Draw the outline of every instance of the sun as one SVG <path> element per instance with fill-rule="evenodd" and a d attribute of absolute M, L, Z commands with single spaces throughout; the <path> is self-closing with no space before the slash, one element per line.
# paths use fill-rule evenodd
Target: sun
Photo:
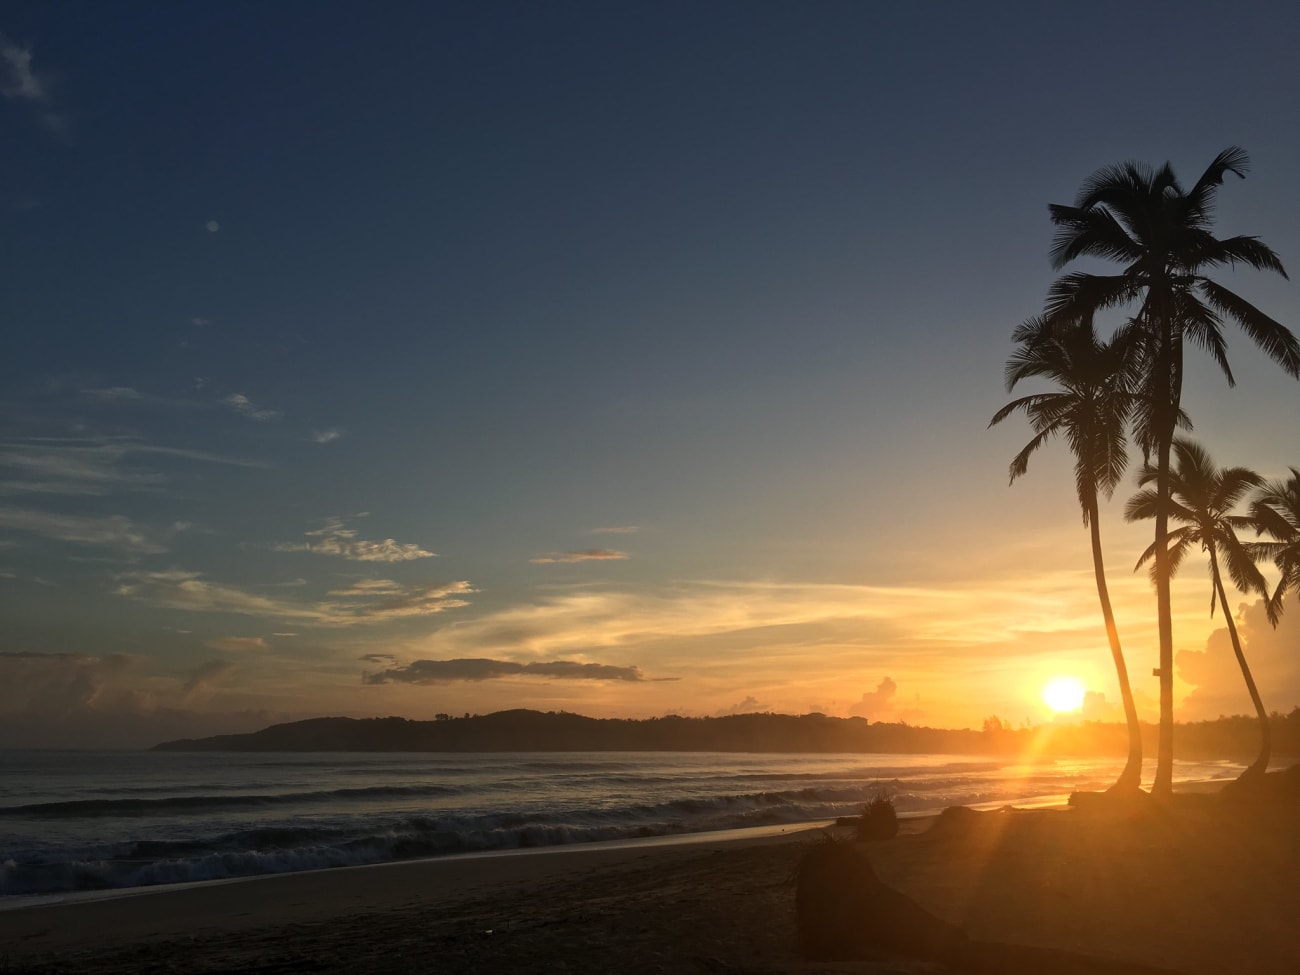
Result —
<path fill-rule="evenodd" d="M 1085 688 L 1080 681 L 1072 677 L 1057 677 L 1048 682 L 1043 688 L 1042 695 L 1044 701 L 1054 712 L 1063 713 L 1078 710 L 1082 705 L 1085 694 Z"/>

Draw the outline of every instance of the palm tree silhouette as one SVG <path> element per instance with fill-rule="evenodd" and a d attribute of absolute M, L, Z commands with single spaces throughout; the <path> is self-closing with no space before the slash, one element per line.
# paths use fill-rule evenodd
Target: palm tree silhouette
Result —
<path fill-rule="evenodd" d="M 1260 348 L 1290 374 L 1300 379 L 1300 344 L 1289 330 L 1238 295 L 1205 276 L 1207 270 L 1240 264 L 1287 276 L 1276 254 L 1254 236 L 1214 237 L 1210 232 L 1215 194 L 1229 171 L 1244 178 L 1249 160 L 1243 149 L 1232 147 L 1222 150 L 1189 191 L 1181 185 L 1168 163 L 1156 170 L 1134 161 L 1100 169 L 1085 181 L 1073 205 L 1050 205 L 1051 220 L 1059 228 L 1049 255 L 1056 270 L 1082 256 L 1121 262 L 1120 274 L 1104 275 L 1076 272 L 1061 276 L 1050 289 L 1046 311 L 1051 319 L 1078 320 L 1102 310 L 1139 304 L 1131 321 L 1139 338 L 1142 402 L 1135 408 L 1135 436 L 1146 457 L 1155 454 L 1155 493 L 1160 500 L 1170 498 L 1170 455 L 1181 404 L 1185 338 L 1207 351 L 1233 385 L 1222 329 L 1224 319 L 1233 319 Z M 1159 635 L 1160 732 L 1153 794 L 1164 796 L 1172 791 L 1173 729 L 1173 649 L 1168 536 L 1168 504 L 1155 507 L 1155 581 Z"/>
<path fill-rule="evenodd" d="M 1007 362 L 1005 376 L 1008 393 L 1021 381 L 1036 377 L 1054 382 L 1061 390 L 1021 397 L 1002 407 L 991 419 L 990 428 L 1018 410 L 1025 412 L 1035 435 L 1010 464 L 1010 482 L 1027 472 L 1030 456 L 1047 441 L 1060 433 L 1073 451 L 1076 489 L 1085 526 L 1090 529 L 1094 573 L 1107 636 L 1117 674 L 1129 735 L 1129 755 L 1114 790 L 1135 790 L 1140 786 L 1142 754 L 1141 730 L 1106 583 L 1099 523 L 1099 491 L 1109 499 L 1127 467 L 1127 442 L 1125 430 L 1138 398 L 1130 389 L 1125 345 L 1100 342 L 1090 320 L 1065 325 L 1034 317 L 1020 326 L 1012 336 L 1020 345 Z"/>
<path fill-rule="evenodd" d="M 1242 591 L 1257 591 L 1267 599 L 1267 585 L 1256 564 L 1254 546 L 1237 538 L 1236 530 L 1256 527 L 1252 517 L 1232 514 L 1232 509 L 1263 481 L 1257 473 L 1242 467 L 1218 469 L 1205 449 L 1189 439 L 1178 436 L 1172 444 L 1175 462 L 1169 477 L 1171 496 L 1168 508 L 1170 515 L 1180 526 L 1167 535 L 1169 576 L 1174 576 L 1192 545 L 1199 545 L 1208 555 L 1213 589 L 1210 610 L 1213 617 L 1216 601 L 1221 605 L 1233 649 L 1260 723 L 1262 741 L 1258 757 L 1240 776 L 1242 782 L 1262 776 L 1267 769 L 1271 750 L 1270 722 L 1244 654 L 1222 580 L 1220 556 L 1235 586 Z M 1130 498 L 1124 514 L 1129 521 L 1154 518 L 1162 506 L 1158 493 L 1148 487 Z M 1139 485 L 1149 485 L 1157 481 L 1158 470 L 1146 464 L 1139 474 Z M 1152 559 L 1158 552 L 1154 542 L 1138 559 L 1137 568 Z"/>
<path fill-rule="evenodd" d="M 1283 601 L 1287 592 L 1292 591 L 1300 595 L 1300 471 L 1291 467 L 1289 480 L 1265 483 L 1253 498 L 1250 510 L 1257 530 L 1274 540 L 1256 543 L 1257 555 L 1272 559 L 1280 574 L 1280 580 L 1273 595 L 1266 604 L 1269 620 L 1276 627 L 1284 607 Z"/>

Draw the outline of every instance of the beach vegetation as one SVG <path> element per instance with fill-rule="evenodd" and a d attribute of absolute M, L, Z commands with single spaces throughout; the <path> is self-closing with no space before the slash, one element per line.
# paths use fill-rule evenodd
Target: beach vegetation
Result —
<path fill-rule="evenodd" d="M 1290 478 L 1262 484 L 1251 501 L 1250 512 L 1257 532 L 1267 540 L 1254 543 L 1256 555 L 1273 561 L 1280 578 L 1266 606 L 1269 620 L 1276 626 L 1284 609 L 1284 599 L 1288 593 L 1294 593 L 1300 598 L 1300 470 L 1290 467 Z"/>
<path fill-rule="evenodd" d="M 1234 508 L 1263 483 L 1259 474 L 1244 467 L 1218 468 L 1202 446 L 1183 436 L 1173 441 L 1174 464 L 1170 472 L 1168 511 L 1177 527 L 1168 534 L 1167 571 L 1172 579 L 1192 547 L 1197 546 L 1208 555 L 1212 586 L 1210 613 L 1215 613 L 1216 602 L 1221 606 L 1231 643 L 1260 724 L 1261 744 L 1257 757 L 1241 775 L 1242 782 L 1261 777 L 1267 770 L 1271 747 L 1270 721 L 1245 656 L 1219 568 L 1221 560 L 1235 586 L 1243 592 L 1256 591 L 1268 600 L 1267 586 L 1255 560 L 1257 549 L 1238 538 L 1237 531 L 1256 527 L 1252 517 L 1232 513 Z M 1151 487 L 1159 473 L 1148 464 L 1139 473 L 1139 484 L 1145 486 L 1126 505 L 1127 520 L 1153 519 L 1162 501 Z M 1154 545 L 1144 551 L 1138 561 L 1138 567 L 1153 561 Z"/>
<path fill-rule="evenodd" d="M 857 822 L 856 835 L 860 840 L 877 840 L 890 839 L 897 835 L 899 828 L 898 818 L 892 796 L 886 789 L 878 788 L 874 796 L 868 801 L 861 816 Z"/>
<path fill-rule="evenodd" d="M 1062 275 L 1049 289 L 1044 318 L 1055 324 L 1071 325 L 1092 320 L 1097 313 L 1136 307 L 1111 342 L 1134 345 L 1132 389 L 1140 394 L 1131 424 L 1145 459 L 1154 458 L 1153 555 L 1159 641 L 1160 719 L 1154 794 L 1167 796 L 1172 790 L 1173 732 L 1173 649 L 1169 536 L 1171 453 L 1181 411 L 1185 346 L 1188 341 L 1206 351 L 1233 385 L 1223 330 L 1225 321 L 1235 322 L 1262 351 L 1292 376 L 1300 379 L 1300 344 L 1289 330 L 1242 297 L 1207 276 L 1207 272 L 1241 265 L 1286 276 L 1276 252 L 1254 236 L 1215 237 L 1212 232 L 1215 195 L 1229 173 L 1244 177 L 1250 164 L 1246 151 L 1234 146 L 1222 150 L 1190 188 L 1183 186 L 1168 163 L 1156 168 L 1135 161 L 1104 167 L 1085 180 L 1072 205 L 1049 205 L 1051 219 L 1058 229 L 1049 254 L 1057 271 L 1080 258 L 1118 262 L 1118 273 L 1103 274 L 1075 271 Z"/>
<path fill-rule="evenodd" d="M 1139 397 L 1131 386 L 1133 357 L 1138 348 L 1132 341 L 1104 342 L 1098 338 L 1090 316 L 1074 321 L 1032 318 L 1020 326 L 1012 336 L 1019 346 L 1007 362 L 1005 379 L 1008 392 L 1027 379 L 1046 379 L 1058 388 L 1017 398 L 997 411 L 990 422 L 992 427 L 1017 411 L 1026 414 L 1035 435 L 1010 462 L 1010 483 L 1026 473 L 1031 455 L 1045 443 L 1059 435 L 1069 444 L 1074 457 L 1075 486 L 1085 528 L 1090 530 L 1094 576 L 1104 624 L 1119 685 L 1128 731 L 1128 757 L 1115 788 L 1137 789 L 1141 781 L 1142 733 L 1107 585 L 1099 521 L 1099 494 L 1110 498 L 1123 476 L 1128 462 L 1127 425 L 1138 407 Z"/>

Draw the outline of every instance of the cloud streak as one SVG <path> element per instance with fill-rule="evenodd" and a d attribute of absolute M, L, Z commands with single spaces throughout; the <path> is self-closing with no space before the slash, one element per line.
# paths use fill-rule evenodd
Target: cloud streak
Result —
<path fill-rule="evenodd" d="M 280 542 L 273 545 L 273 550 L 281 552 L 308 552 L 356 561 L 392 563 L 436 557 L 436 553 L 425 550 L 413 543 L 400 543 L 391 538 L 380 541 L 371 541 L 359 539 L 357 530 L 347 527 L 342 518 L 329 518 L 322 528 L 306 532 L 307 542 Z"/>
<path fill-rule="evenodd" d="M 628 560 L 629 554 L 614 549 L 594 549 L 574 550 L 554 553 L 529 559 L 532 564 L 567 564 L 591 561 L 613 561 Z"/>
<path fill-rule="evenodd" d="M 257 407 L 245 394 L 236 392 L 228 395 L 222 399 L 223 403 L 242 416 L 258 422 L 264 422 L 276 419 L 281 415 L 279 411 Z"/>
<path fill-rule="evenodd" d="M 383 590 L 339 590 L 330 600 L 298 601 L 251 592 L 205 579 L 201 573 L 181 570 L 159 572 L 132 572 L 119 574 L 115 594 L 159 607 L 199 612 L 230 613 L 259 618 L 286 620 L 326 626 L 351 626 L 430 616 L 469 605 L 462 597 L 475 591 L 468 582 L 462 581 L 410 586 L 391 585 Z"/>
<path fill-rule="evenodd" d="M 253 651 L 265 651 L 270 649 L 264 638 L 258 637 L 224 637 L 208 641 L 205 645 L 212 649 L 241 653 Z"/>
<path fill-rule="evenodd" d="M 114 548 L 133 554 L 158 554 L 168 550 L 129 519 L 120 515 L 96 517 L 62 514 L 10 507 L 0 507 L 0 529 L 29 533 L 62 542 Z"/>
<path fill-rule="evenodd" d="M 394 667 L 380 672 L 364 674 L 362 679 L 365 684 L 401 683 L 427 685 L 464 681 L 475 682 L 521 676 L 568 680 L 592 680 L 642 682 L 647 680 L 638 668 L 559 660 L 524 663 L 483 658 L 463 658 L 443 660 L 417 660 L 403 667 Z"/>

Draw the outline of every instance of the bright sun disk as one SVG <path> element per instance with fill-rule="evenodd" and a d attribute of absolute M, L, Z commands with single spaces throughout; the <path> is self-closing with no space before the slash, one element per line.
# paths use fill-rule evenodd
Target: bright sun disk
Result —
<path fill-rule="evenodd" d="M 1085 694 L 1085 688 L 1079 680 L 1071 677 L 1059 677 L 1047 682 L 1042 691 L 1042 697 L 1046 704 L 1054 711 L 1060 713 L 1069 712 L 1079 709 L 1082 705 Z"/>

